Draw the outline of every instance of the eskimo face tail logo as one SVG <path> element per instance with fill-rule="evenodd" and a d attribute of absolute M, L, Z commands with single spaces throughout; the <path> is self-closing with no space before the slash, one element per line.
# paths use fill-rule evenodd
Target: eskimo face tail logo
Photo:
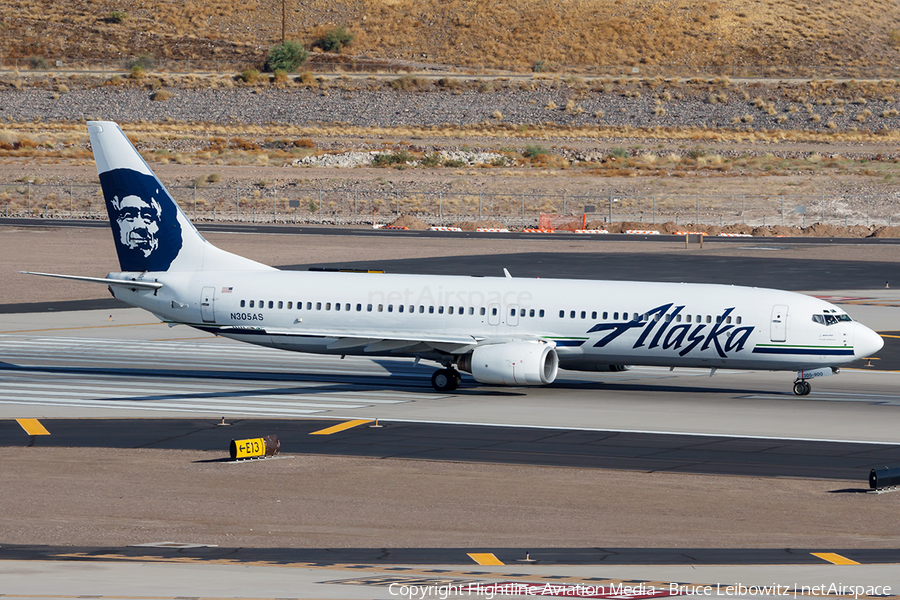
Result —
<path fill-rule="evenodd" d="M 159 246 L 158 234 L 159 230 L 159 222 L 162 212 L 159 204 L 153 196 L 148 201 L 136 195 L 130 195 L 120 199 L 116 196 L 113 197 L 112 204 L 117 213 L 116 219 L 119 230 L 119 243 L 130 249 L 142 253 L 144 258 L 148 258 Z"/>
<path fill-rule="evenodd" d="M 180 251 L 182 244 L 181 226 L 178 222 L 176 205 L 155 178 L 129 169 L 116 169 L 99 175 L 114 236 L 121 268 L 125 271 L 166 271 Z"/>

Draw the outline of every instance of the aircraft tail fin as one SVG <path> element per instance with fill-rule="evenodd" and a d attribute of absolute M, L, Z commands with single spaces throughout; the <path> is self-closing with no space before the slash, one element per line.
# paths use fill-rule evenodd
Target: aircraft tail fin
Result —
<path fill-rule="evenodd" d="M 115 122 L 92 121 L 87 123 L 94 156 L 109 217 L 121 269 L 126 272 L 196 271 L 201 270 L 268 270 L 273 268 L 222 250 L 207 242 L 186 217 L 172 197 Z"/>

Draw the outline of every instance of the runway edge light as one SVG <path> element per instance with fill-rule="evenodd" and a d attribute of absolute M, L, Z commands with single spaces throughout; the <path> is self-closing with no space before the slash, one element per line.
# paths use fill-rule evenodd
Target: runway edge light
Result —
<path fill-rule="evenodd" d="M 869 482 L 870 488 L 876 492 L 891 491 L 895 491 L 900 490 L 900 467 L 886 467 L 879 469 L 871 469 L 869 477 Z M 889 491 L 888 488 L 894 488 Z"/>
<path fill-rule="evenodd" d="M 274 456 L 280 453 L 280 441 L 276 435 L 271 435 L 258 438 L 254 438 L 239 440 L 233 440 L 230 442 L 229 451 L 232 460 L 240 460 L 252 458 L 261 458 Z"/>

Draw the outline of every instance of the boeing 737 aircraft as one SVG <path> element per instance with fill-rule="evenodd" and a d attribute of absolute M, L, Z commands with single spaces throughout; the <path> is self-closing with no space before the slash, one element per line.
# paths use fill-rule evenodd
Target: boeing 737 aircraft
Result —
<path fill-rule="evenodd" d="M 510 277 L 474 277 L 333 272 L 286 272 L 228 253 L 207 242 L 190 222 L 115 122 L 88 122 L 88 129 L 122 271 L 99 278 L 41 274 L 106 284 L 117 299 L 149 311 L 166 323 L 181 324 L 241 341 L 298 352 L 343 355 L 405 357 L 433 361 L 443 366 L 431 376 L 434 389 L 447 392 L 460 386 L 460 370 L 471 374 L 478 383 L 501 385 L 536 385 L 553 383 L 559 368 L 580 371 L 620 371 L 631 365 L 742 369 L 798 371 L 793 393 L 806 396 L 810 391 L 809 379 L 837 372 L 838 367 L 877 352 L 884 344 L 879 335 L 824 300 L 784 291 L 723 285 L 541 279 Z"/>

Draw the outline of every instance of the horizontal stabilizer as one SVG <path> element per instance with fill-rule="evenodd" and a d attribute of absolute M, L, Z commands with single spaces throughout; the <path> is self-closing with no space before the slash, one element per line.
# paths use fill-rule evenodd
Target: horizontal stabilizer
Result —
<path fill-rule="evenodd" d="M 157 282 L 153 282 L 132 280 L 126 280 L 68 275 L 20 271 L 19 273 L 79 281 L 124 287 L 131 289 L 141 289 L 156 290 L 162 288 L 163 284 Z"/>

